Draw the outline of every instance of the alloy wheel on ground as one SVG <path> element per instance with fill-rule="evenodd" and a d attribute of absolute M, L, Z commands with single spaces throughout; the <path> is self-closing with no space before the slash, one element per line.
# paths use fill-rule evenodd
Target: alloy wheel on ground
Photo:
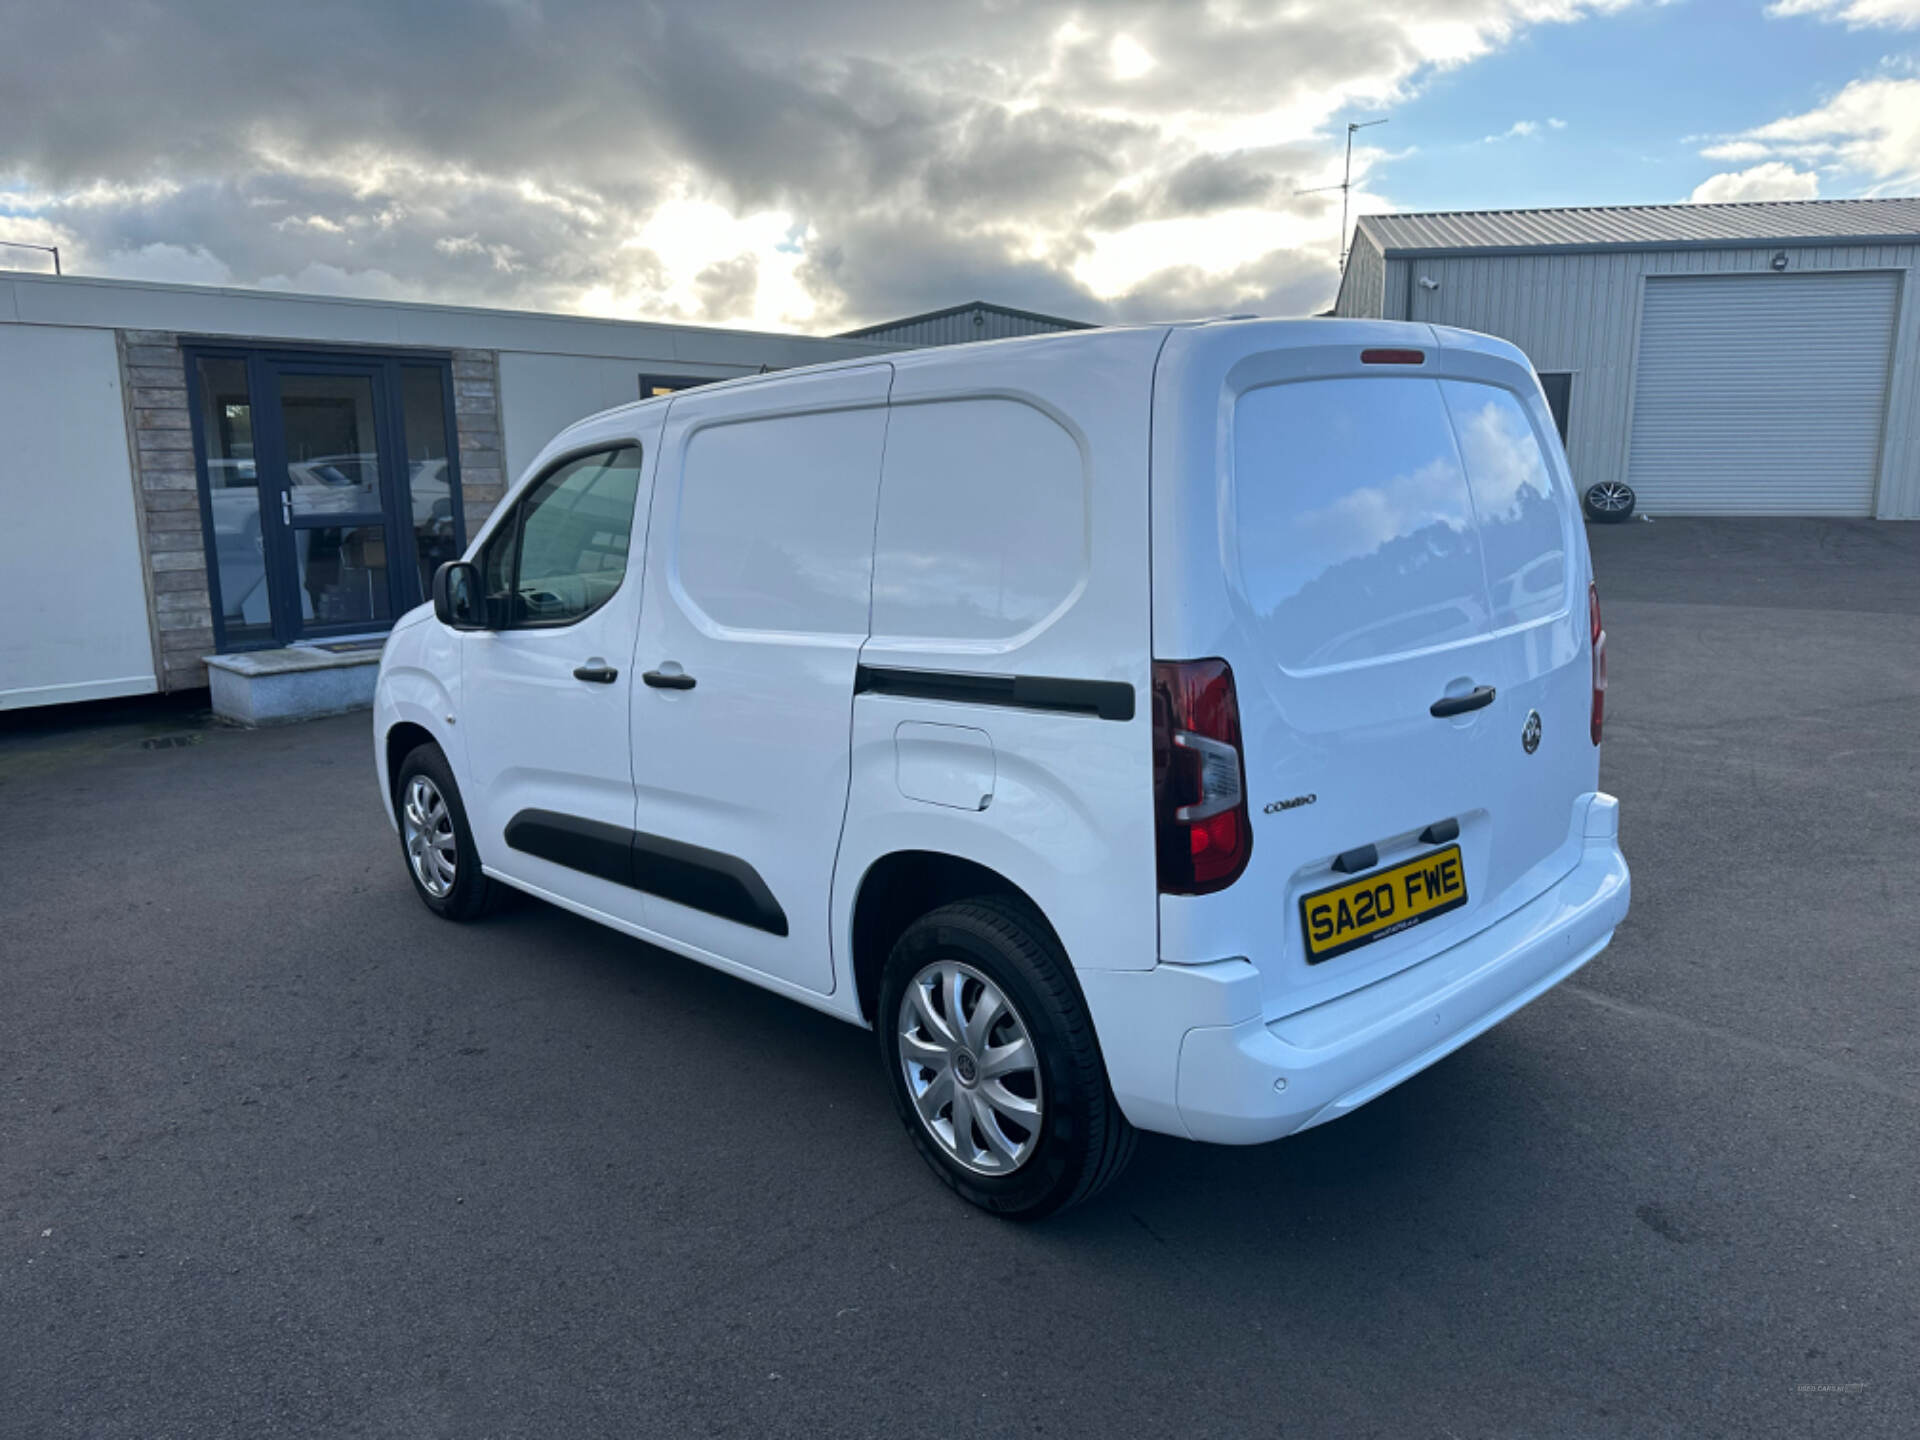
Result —
<path fill-rule="evenodd" d="M 416 773 L 408 779 L 402 807 L 403 832 L 409 861 L 415 877 L 427 894 L 436 899 L 443 899 L 449 895 L 457 877 L 457 842 L 451 813 L 442 794 L 429 776 Z"/>
<path fill-rule="evenodd" d="M 1005 993 L 978 970 L 955 960 L 941 959 L 921 967 L 901 999 L 897 1024 L 899 1059 L 910 1099 L 924 1129 L 947 1156 L 974 1174 L 993 1176 L 1010 1175 L 1029 1160 L 1038 1146 L 1045 1114 L 1038 1057 L 1027 1025 Z"/>
<path fill-rule="evenodd" d="M 1590 487 L 1584 497 L 1588 513 L 1596 518 L 1622 518 L 1633 511 L 1636 496 L 1631 488 L 1619 482 L 1601 482 Z"/>

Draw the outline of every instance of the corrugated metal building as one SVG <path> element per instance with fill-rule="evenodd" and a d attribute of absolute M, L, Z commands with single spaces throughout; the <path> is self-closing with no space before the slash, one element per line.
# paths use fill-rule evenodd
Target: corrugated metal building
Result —
<path fill-rule="evenodd" d="M 843 333 L 840 338 L 922 347 L 949 345 L 1095 327 L 1083 322 L 1016 309 L 981 301 L 977 301 Z"/>
<path fill-rule="evenodd" d="M 1920 306 L 1906 281 L 1920 259 L 1920 198 L 1373 215 L 1360 219 L 1335 309 L 1337 315 L 1409 319 L 1496 334 L 1520 346 L 1542 374 L 1580 487 L 1621 480 L 1635 488 L 1641 511 L 1657 514 L 1797 514 L 1920 518 Z"/>

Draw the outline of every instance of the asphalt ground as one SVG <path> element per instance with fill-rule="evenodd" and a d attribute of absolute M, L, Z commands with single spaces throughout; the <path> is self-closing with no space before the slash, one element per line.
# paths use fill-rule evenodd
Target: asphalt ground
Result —
<path fill-rule="evenodd" d="M 413 897 L 375 794 L 365 715 L 255 733 L 222 730 L 180 705 L 110 706 L 9 718 L 0 729 L 0 1434 L 10 1437 L 778 1435 L 1911 1436 L 1920 1422 L 1920 974 L 1920 525 L 1664 521 L 1593 531 L 1613 664 L 1603 783 L 1621 797 L 1635 908 L 1610 950 L 1572 981 L 1360 1113 L 1287 1142 L 1237 1151 L 1145 1136 L 1132 1170 L 1098 1203 L 1035 1227 L 975 1214 L 924 1171 L 888 1105 L 869 1035 L 529 900 L 469 929 L 438 922 Z"/>

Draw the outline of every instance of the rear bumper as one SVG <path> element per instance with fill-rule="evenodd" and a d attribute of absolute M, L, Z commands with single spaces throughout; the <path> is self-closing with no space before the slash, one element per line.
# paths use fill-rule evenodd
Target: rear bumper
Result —
<path fill-rule="evenodd" d="M 1617 839 L 1617 801 L 1596 794 L 1588 807 L 1580 858 L 1560 882 L 1473 938 L 1386 979 L 1308 1010 L 1270 1021 L 1260 1014 L 1260 976 L 1245 959 L 1198 966 L 1161 965 L 1149 971 L 1081 973 L 1117 1098 L 1136 1126 L 1218 1143 L 1247 1144 L 1272 1140 L 1341 1116 L 1412 1076 L 1497 1023 L 1571 974 L 1604 949 L 1630 905 L 1630 876 Z"/>

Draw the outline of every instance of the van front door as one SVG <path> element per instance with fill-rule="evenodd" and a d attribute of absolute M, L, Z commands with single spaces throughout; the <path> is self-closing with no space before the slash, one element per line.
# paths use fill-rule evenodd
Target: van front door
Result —
<path fill-rule="evenodd" d="M 522 494 L 476 557 L 490 629 L 462 633 L 462 682 L 466 698 L 459 720 L 466 747 L 466 795 L 476 843 L 488 868 L 549 896 L 634 927 L 645 924 L 645 898 L 630 885 L 628 845 L 633 816 L 633 777 L 629 753 L 630 665 L 641 597 L 648 505 L 645 436 L 595 445 L 556 461 Z"/>
<path fill-rule="evenodd" d="M 648 897 L 648 928 L 716 963 L 741 967 L 814 994 L 830 993 L 834 984 L 828 932 L 829 894 L 848 790 L 850 732 L 856 662 L 868 633 L 873 536 L 892 367 L 880 365 L 678 396 L 662 438 L 635 670 L 632 753 L 637 794 L 635 872 Z"/>

